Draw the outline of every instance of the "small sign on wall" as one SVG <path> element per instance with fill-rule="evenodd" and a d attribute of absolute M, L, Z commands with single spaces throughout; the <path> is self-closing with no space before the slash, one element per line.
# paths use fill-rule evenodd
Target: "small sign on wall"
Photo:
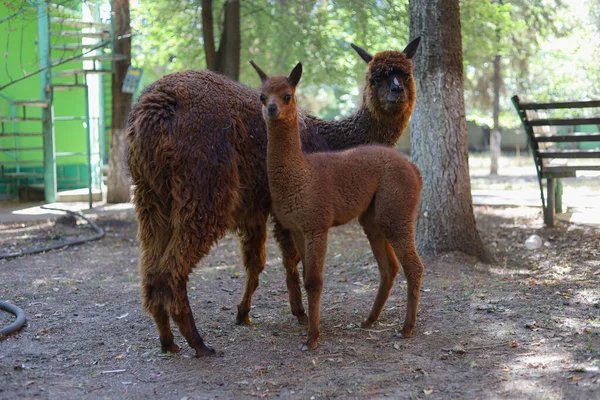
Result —
<path fill-rule="evenodd" d="M 129 65 L 127 72 L 122 88 L 122 93 L 127 93 L 134 94 L 136 91 L 139 85 L 143 71 L 143 68 L 135 68 Z"/>

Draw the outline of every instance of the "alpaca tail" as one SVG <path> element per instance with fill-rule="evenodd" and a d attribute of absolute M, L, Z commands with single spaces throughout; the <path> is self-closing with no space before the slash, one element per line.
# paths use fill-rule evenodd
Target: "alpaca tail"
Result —
<path fill-rule="evenodd" d="M 161 90 L 144 92 L 128 117 L 126 132 L 128 145 L 127 156 L 127 163 L 134 182 L 141 179 L 150 180 L 169 172 L 175 151 L 172 130 L 176 112 L 177 100 L 174 95 Z"/>
<path fill-rule="evenodd" d="M 194 112 L 189 111 L 191 105 L 168 88 L 163 88 L 148 90 L 140 98 L 131 115 L 127 130 L 129 148 L 128 163 L 133 183 L 153 192 L 170 208 L 170 220 L 184 229 L 192 236 L 201 236 L 211 244 L 222 237 L 229 228 L 231 213 L 238 201 L 239 180 L 235 149 L 230 140 L 234 128 L 228 113 L 217 113 L 212 103 L 205 107 L 197 106 Z"/>

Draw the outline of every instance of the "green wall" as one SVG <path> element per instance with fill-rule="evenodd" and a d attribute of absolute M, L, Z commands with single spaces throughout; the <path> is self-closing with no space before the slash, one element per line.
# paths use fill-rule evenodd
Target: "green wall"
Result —
<path fill-rule="evenodd" d="M 8 55 L 0 60 L 0 86 L 38 70 L 37 23 L 37 10 L 32 8 L 26 12 L 0 24 L 0 53 Z M 67 152 L 85 153 L 87 149 L 86 130 L 83 119 L 68 121 L 55 121 L 55 149 L 56 153 Z M 87 155 L 76 156 L 56 156 L 57 170 L 58 190 L 87 186 Z M 85 117 L 85 100 L 83 88 L 69 91 L 54 91 L 53 110 L 55 118 L 68 117 Z M 2 90 L 1 94 L 15 100 L 30 100 L 39 99 L 41 94 L 40 75 L 36 74 L 22 81 L 16 83 Z M 42 172 L 43 151 L 19 151 L 19 160 L 27 162 L 20 166 L 21 171 L 33 170 Z M 14 148 L 18 139 L 18 148 L 43 146 L 41 137 L 4 138 L 0 136 L 0 148 Z M 41 132 L 42 122 L 20 122 L 16 123 L 4 123 L 4 132 Z M 0 177 L 0 195 L 10 193 L 15 194 L 16 184 L 12 180 Z M 53 73 L 68 69 L 83 69 L 83 62 L 69 62 L 52 69 Z M 78 52 L 52 49 L 52 59 L 62 59 L 78 54 Z M 51 36 L 51 45 L 59 45 L 77 42 L 79 39 Z M 11 107 L 7 101 L 0 97 L 0 116 L 6 117 L 11 115 Z M 0 21 L 18 10 L 9 9 L 6 2 L 0 2 Z M 14 152 L 0 152 L 0 165 L 14 159 Z M 53 83 L 74 83 L 74 76 L 53 77 Z M 38 108 L 26 107 L 27 117 L 40 117 L 42 111 Z M 51 29 L 56 32 L 76 29 L 52 23 Z M 14 170 L 15 164 L 5 164 L 5 171 L 10 172 Z M 29 178 L 29 183 L 42 183 L 41 179 Z M 51 10 L 51 16 L 60 16 L 56 10 Z M 18 116 L 24 115 L 21 106 L 18 110 Z"/>

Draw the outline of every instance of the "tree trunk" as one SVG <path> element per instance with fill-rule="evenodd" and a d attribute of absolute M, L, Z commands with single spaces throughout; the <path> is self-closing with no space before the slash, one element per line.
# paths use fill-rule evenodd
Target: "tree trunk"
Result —
<path fill-rule="evenodd" d="M 212 0 L 202 0 L 202 13 L 204 46 L 208 69 L 219 73 L 229 77 L 234 80 L 239 80 L 241 45 L 240 16 L 240 0 L 227 0 L 224 5 L 224 17 L 223 26 L 218 51 L 215 51 L 214 32 L 212 9 Z"/>
<path fill-rule="evenodd" d="M 126 138 L 125 133 L 125 127 L 126 119 L 132 104 L 132 94 L 123 93 L 121 89 L 126 76 L 127 70 L 131 62 L 131 40 L 130 36 L 119 39 L 119 36 L 126 36 L 131 33 L 129 0 L 112 0 L 112 6 L 115 40 L 114 53 L 128 56 L 125 60 L 119 60 L 115 62 L 115 71 L 112 77 L 112 113 L 111 136 L 109 159 L 109 170 L 107 184 L 107 203 L 120 203 L 129 201 L 130 184 L 125 172 L 123 157 Z"/>
<path fill-rule="evenodd" d="M 202 0 L 201 4 L 202 10 L 202 26 L 204 45 L 207 67 L 208 70 L 217 71 L 217 55 L 215 47 L 214 38 L 213 13 L 212 8 L 212 0 Z"/>
<path fill-rule="evenodd" d="M 219 46 L 218 55 L 218 71 L 234 80 L 239 81 L 241 43 L 240 20 L 240 4 L 239 0 L 227 0 L 224 6 L 224 16 L 223 29 Z"/>
<path fill-rule="evenodd" d="M 484 261 L 492 261 L 493 257 L 484 246 L 477 230 L 473 212 L 468 162 L 468 148 L 463 87 L 463 60 L 462 56 L 459 0 L 410 0 L 410 37 L 422 37 L 419 53 L 414 57 L 417 88 L 417 101 L 411 121 L 412 136 L 411 145 L 413 159 L 421 170 L 424 183 L 417 227 L 417 244 L 420 254 L 433 257 L 443 252 L 458 250 L 477 257 Z"/>
<path fill-rule="evenodd" d="M 500 102 L 501 71 L 501 56 L 497 53 L 494 60 L 494 80 L 493 85 L 494 89 L 493 110 L 493 122 L 494 126 L 490 136 L 490 144 L 491 162 L 490 175 L 498 175 L 498 165 L 501 153 L 501 132 L 499 124 Z"/>

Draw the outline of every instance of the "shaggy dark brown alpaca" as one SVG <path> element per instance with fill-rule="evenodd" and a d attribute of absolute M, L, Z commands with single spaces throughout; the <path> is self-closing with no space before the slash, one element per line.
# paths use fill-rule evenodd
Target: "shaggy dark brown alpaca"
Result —
<path fill-rule="evenodd" d="M 258 285 L 258 276 L 264 268 L 267 218 L 272 210 L 266 171 L 267 134 L 258 98 L 260 93 L 209 71 L 186 71 L 165 76 L 145 89 L 129 116 L 127 129 L 128 149 L 127 160 L 134 187 L 133 199 L 139 225 L 140 263 L 143 308 L 151 313 L 157 327 L 162 351 L 178 351 L 169 324 L 170 315 L 182 334 L 198 356 L 215 354 L 214 350 L 206 346 L 196 328 L 186 290 L 188 274 L 229 229 L 239 234 L 246 279 L 243 297 L 238 307 L 237 323 L 248 323 L 251 298 Z M 361 106 L 354 114 L 338 122 L 320 120 L 300 111 L 299 123 L 303 150 L 309 152 L 339 149 L 375 142 L 393 146 L 407 126 L 415 102 L 415 85 L 412 75 L 412 57 L 417 50 L 419 39 L 415 39 L 402 51 L 388 51 L 371 56 L 364 50 L 354 47 L 368 64 Z M 281 247 L 292 314 L 301 322 L 306 321 L 301 295 L 297 265 L 300 259 L 289 233 L 275 220 L 275 237 Z"/>
<path fill-rule="evenodd" d="M 395 150 L 382 146 L 364 146 L 337 152 L 303 154 L 300 139 L 297 108 L 294 93 L 302 73 L 302 66 L 299 62 L 289 76 L 268 77 L 258 66 L 251 61 L 262 81 L 261 100 L 268 133 L 267 166 L 273 213 L 283 227 L 291 231 L 295 245 L 301 255 L 305 287 L 308 298 L 308 339 L 301 346 L 302 350 L 314 349 L 318 346 L 320 306 L 328 230 L 332 227 L 344 224 L 357 217 L 367 235 L 379 267 L 381 277 L 379 289 L 369 316 L 363 323 L 363 327 L 372 327 L 377 320 L 388 298 L 399 269 L 396 257 L 402 265 L 408 286 L 406 318 L 401 332 L 404 337 L 411 337 L 416 320 L 423 266 L 415 246 L 415 223 L 422 186 L 421 176 L 417 167 Z"/>

